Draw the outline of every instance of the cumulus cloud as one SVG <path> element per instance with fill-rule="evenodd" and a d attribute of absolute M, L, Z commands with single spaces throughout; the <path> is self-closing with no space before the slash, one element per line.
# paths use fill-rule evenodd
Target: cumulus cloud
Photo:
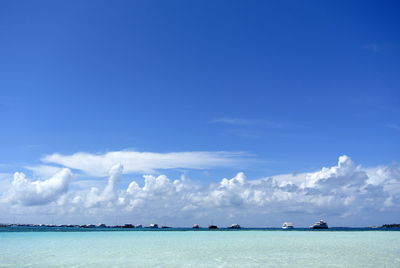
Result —
<path fill-rule="evenodd" d="M 347 156 L 340 156 L 337 165 L 322 168 L 314 172 L 295 174 L 284 174 L 265 178 L 249 180 L 244 173 L 240 172 L 232 178 L 225 178 L 217 182 L 204 185 L 184 177 L 172 180 L 165 175 L 143 175 L 143 183 L 134 179 L 125 187 L 118 186 L 119 179 L 125 167 L 120 164 L 114 165 L 109 172 L 109 177 L 103 189 L 96 187 L 74 191 L 70 191 L 56 202 L 50 203 L 52 207 L 65 213 L 74 213 L 78 215 L 128 215 L 135 220 L 152 219 L 169 220 L 175 224 L 188 220 L 205 222 L 210 219 L 225 221 L 232 219 L 248 220 L 259 224 L 267 219 L 281 221 L 298 214 L 298 220 L 318 217 L 322 215 L 330 218 L 341 219 L 351 220 L 359 225 L 365 225 L 364 221 L 371 222 L 379 215 L 389 212 L 393 215 L 400 212 L 400 167 L 396 164 L 371 168 L 365 168 L 356 164 Z M 27 205 L 35 203 L 47 204 L 65 191 L 65 187 L 57 187 L 50 192 L 58 194 L 43 194 L 47 191 L 40 190 L 32 186 L 36 182 L 30 182 L 17 172 L 12 187 L 19 190 L 12 200 L 22 205 Z M 37 196 L 42 196 L 38 203 Z M 361 217 L 363 222 L 358 222 Z M 37 198 L 28 197 L 33 195 Z"/>
<path fill-rule="evenodd" d="M 87 207 L 92 207 L 100 205 L 111 201 L 116 198 L 117 198 L 117 182 L 118 182 L 123 171 L 123 166 L 120 164 L 116 164 L 111 168 L 109 172 L 110 176 L 109 176 L 107 184 L 102 192 L 100 192 L 99 188 L 95 187 L 92 187 L 86 198 L 85 205 Z"/>
<path fill-rule="evenodd" d="M 154 173 L 155 170 L 184 168 L 187 169 L 204 169 L 216 167 L 221 167 L 234 166 L 244 162 L 245 153 L 238 152 L 212 152 L 206 151 L 186 152 L 159 153 L 128 151 L 117 151 L 101 154 L 77 153 L 70 155 L 52 154 L 42 158 L 43 162 L 62 165 L 62 166 L 82 171 L 88 175 L 93 176 L 106 176 L 110 168 L 117 163 L 121 163 L 124 167 L 124 174 L 135 173 Z"/>
<path fill-rule="evenodd" d="M 72 172 L 68 169 L 63 169 L 58 172 L 52 177 L 46 180 L 40 181 L 41 180 L 32 181 L 28 179 L 24 173 L 20 172 L 16 172 L 13 177 L 10 188 L 6 195 L 5 199 L 12 204 L 18 204 L 26 206 L 45 205 L 57 200 L 61 195 L 67 192 L 70 181 L 72 177 Z"/>

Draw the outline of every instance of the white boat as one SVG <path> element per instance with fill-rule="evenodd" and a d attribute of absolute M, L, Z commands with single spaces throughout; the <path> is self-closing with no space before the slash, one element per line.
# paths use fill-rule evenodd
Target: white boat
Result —
<path fill-rule="evenodd" d="M 282 229 L 293 229 L 294 228 L 294 224 L 290 222 L 284 222 L 282 226 Z"/>
<path fill-rule="evenodd" d="M 309 227 L 312 229 L 328 229 L 328 226 L 326 222 L 322 220 L 321 220 L 317 222 L 316 222 L 311 226 Z"/>
<path fill-rule="evenodd" d="M 233 224 L 229 226 L 228 229 L 241 229 L 240 225 L 238 224 Z"/>

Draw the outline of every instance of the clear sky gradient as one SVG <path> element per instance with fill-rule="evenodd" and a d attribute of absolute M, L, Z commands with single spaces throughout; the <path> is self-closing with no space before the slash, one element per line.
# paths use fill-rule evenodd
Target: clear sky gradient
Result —
<path fill-rule="evenodd" d="M 286 173 L 315 171 L 324 166 L 335 166 L 340 155 L 348 155 L 356 162 L 368 168 L 400 161 L 400 5 L 398 1 L 0 1 L 0 112 L 1 132 L 0 173 L 8 174 L 18 171 L 29 173 L 25 167 L 43 164 L 43 158 L 51 154 L 72 155 L 80 151 L 92 154 L 126 150 L 158 153 L 204 151 L 242 152 L 243 160 L 233 164 L 191 170 L 191 166 L 179 165 L 164 172 L 176 176 L 187 173 L 203 183 L 215 182 L 243 171 L 252 179 Z M 138 178 L 145 172 L 140 170 L 132 175 Z"/>

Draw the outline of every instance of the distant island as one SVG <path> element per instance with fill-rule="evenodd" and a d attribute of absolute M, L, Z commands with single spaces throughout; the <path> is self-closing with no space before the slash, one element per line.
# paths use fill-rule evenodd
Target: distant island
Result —
<path fill-rule="evenodd" d="M 400 224 L 385 224 L 380 227 L 382 228 L 400 228 Z"/>

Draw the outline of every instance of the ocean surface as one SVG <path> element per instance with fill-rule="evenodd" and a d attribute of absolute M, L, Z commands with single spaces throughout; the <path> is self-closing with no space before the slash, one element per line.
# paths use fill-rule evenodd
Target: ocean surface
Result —
<path fill-rule="evenodd" d="M 0 228 L 0 267 L 105 267 L 396 267 L 400 267 L 400 232 L 383 230 L 341 229 L 321 231 L 301 230 L 293 230 L 287 231 L 274 229 L 211 230 L 172 229 L 158 230 L 145 229 L 128 231 L 119 229 L 87 230 L 68 228 L 61 229 L 47 228 Z"/>

